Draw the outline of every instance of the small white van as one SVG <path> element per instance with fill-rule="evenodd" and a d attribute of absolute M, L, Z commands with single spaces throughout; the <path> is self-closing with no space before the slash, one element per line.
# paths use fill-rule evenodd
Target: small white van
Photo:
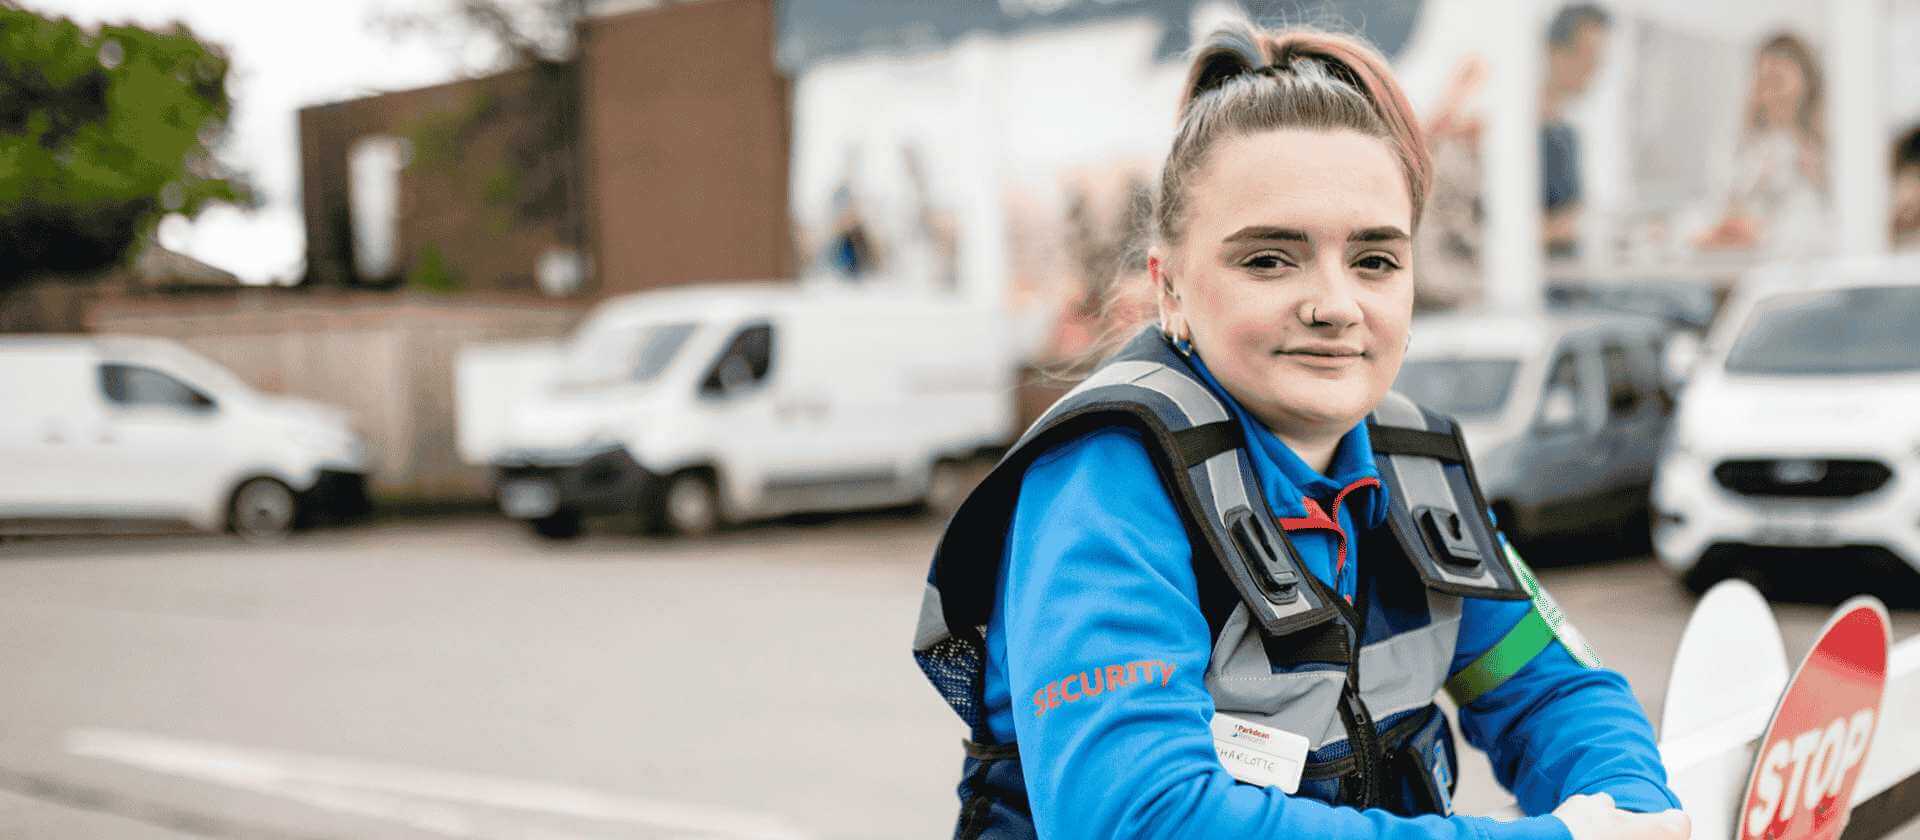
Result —
<path fill-rule="evenodd" d="M 484 456 L 495 468 L 498 503 L 506 515 L 529 522 L 537 534 L 558 539 L 578 535 L 585 514 L 636 511 L 651 525 L 675 533 L 701 533 L 733 520 L 910 504 L 963 490 L 968 460 L 1009 442 L 1015 430 L 1014 358 L 999 311 L 947 297 L 764 283 L 687 287 L 613 298 L 594 310 L 559 352 L 556 370 L 506 410 Z M 461 361 L 462 423 L 485 423 L 471 391 L 486 387 L 488 376 L 473 365 L 490 357 L 506 379 L 526 375 L 479 346 Z"/>
<path fill-rule="evenodd" d="M 207 530 L 228 529 L 248 538 L 276 538 L 319 515 L 355 515 L 365 510 L 366 447 L 341 409 L 255 391 L 221 366 L 171 341 L 153 338 L 100 336 L 0 337 L 0 393 L 6 394 L 6 408 L 0 411 L 0 530 L 19 533 L 186 524 Z"/>

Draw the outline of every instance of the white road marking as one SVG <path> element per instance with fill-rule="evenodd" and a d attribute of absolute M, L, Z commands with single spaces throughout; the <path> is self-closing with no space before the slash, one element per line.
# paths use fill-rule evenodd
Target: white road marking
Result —
<path fill-rule="evenodd" d="M 761 840 L 805 840 L 806 835 L 772 817 L 705 806 L 637 798 L 544 782 L 462 773 L 309 754 L 256 749 L 111 729 L 87 728 L 68 731 L 67 752 L 287 798 L 323 809 L 375 818 L 454 837 L 485 836 L 477 814 L 463 805 L 627 824 L 683 835 Z M 514 836 L 532 836 L 519 829 Z"/>

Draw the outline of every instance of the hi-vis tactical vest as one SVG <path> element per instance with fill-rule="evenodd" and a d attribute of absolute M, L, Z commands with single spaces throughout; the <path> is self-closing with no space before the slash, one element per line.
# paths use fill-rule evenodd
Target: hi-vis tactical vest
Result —
<path fill-rule="evenodd" d="M 935 551 L 914 643 L 914 655 L 928 678 L 972 730 L 964 763 L 957 837 L 1033 837 L 1034 831 L 1015 743 L 993 743 L 982 698 L 987 624 L 1021 482 L 1028 466 L 1046 451 L 1105 427 L 1137 429 L 1187 529 L 1201 602 L 1214 640 L 1204 683 L 1219 712 L 1305 736 L 1311 747 L 1298 794 L 1340 806 L 1379 807 L 1403 814 L 1448 813 L 1456 768 L 1452 731 L 1433 701 L 1447 681 L 1464 597 L 1516 600 L 1529 597 L 1493 533 L 1458 429 L 1449 421 L 1394 393 L 1366 420 L 1389 507 L 1386 526 L 1354 535 L 1362 579 L 1354 606 L 1337 597 L 1301 563 L 1262 495 L 1235 416 L 1159 333 L 1150 327 L 1037 420 L 955 513 Z"/>

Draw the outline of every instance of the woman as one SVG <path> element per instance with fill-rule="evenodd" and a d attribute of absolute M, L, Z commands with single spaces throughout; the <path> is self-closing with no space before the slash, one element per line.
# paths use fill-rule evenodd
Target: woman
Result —
<path fill-rule="evenodd" d="M 1722 201 L 1722 215 L 1717 223 L 1694 239 L 1704 249 L 1763 249 L 1776 255 L 1802 255 L 1819 246 L 1823 232 L 1823 186 L 1825 182 L 1825 149 L 1822 128 L 1822 86 L 1818 62 L 1806 42 L 1791 33 L 1778 33 L 1764 42 L 1756 54 L 1750 95 L 1731 180 Z"/>
<path fill-rule="evenodd" d="M 1601 668 L 1491 529 L 1452 426 L 1388 393 L 1407 344 L 1413 297 L 1411 238 L 1429 185 L 1428 155 L 1406 100 L 1377 54 L 1352 38 L 1298 31 L 1261 32 L 1244 25 L 1213 34 L 1195 57 L 1156 205 L 1148 272 L 1159 297 L 1160 319 L 1041 418 L 957 512 L 937 550 L 914 648 L 924 671 L 970 726 L 957 837 L 1469 837 L 1684 838 L 1688 821 L 1675 808 L 1645 720 L 1622 678 Z M 1497 775 L 1533 817 L 1505 823 L 1448 815 L 1456 764 L 1450 726 L 1433 702 L 1443 683 L 1457 700 L 1468 741 L 1491 753 Z"/>

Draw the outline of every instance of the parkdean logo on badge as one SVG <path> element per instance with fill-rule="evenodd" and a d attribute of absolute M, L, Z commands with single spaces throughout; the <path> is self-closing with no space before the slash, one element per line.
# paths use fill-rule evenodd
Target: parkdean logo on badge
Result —
<path fill-rule="evenodd" d="M 1157 678 L 1158 685 L 1165 687 L 1176 667 L 1174 663 L 1161 660 L 1142 660 L 1109 665 L 1074 674 L 1049 683 L 1033 694 L 1036 718 L 1063 704 L 1097 697 L 1112 691 L 1140 684 L 1153 684 Z"/>
<path fill-rule="evenodd" d="M 1244 738 L 1266 744 L 1272 740 L 1271 735 L 1248 726 L 1236 723 L 1233 727 L 1233 737 L 1237 739 Z"/>

